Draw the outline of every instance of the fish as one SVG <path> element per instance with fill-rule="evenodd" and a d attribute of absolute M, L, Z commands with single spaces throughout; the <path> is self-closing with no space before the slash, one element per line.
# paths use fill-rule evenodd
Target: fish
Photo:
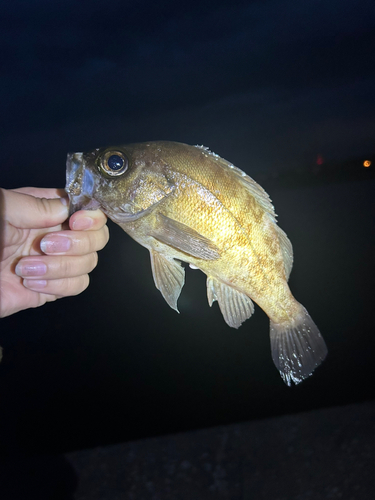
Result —
<path fill-rule="evenodd" d="M 288 386 L 299 383 L 310 375 L 326 356 L 327 348 L 324 339 L 307 311 L 292 295 L 288 283 L 293 263 L 292 245 L 286 234 L 277 224 L 275 211 L 270 198 L 263 188 L 243 171 L 203 146 L 167 141 L 152 141 L 97 149 L 87 153 L 79 152 L 69 153 L 67 157 L 66 188 L 69 198 L 69 214 L 81 209 L 100 209 L 138 243 L 149 250 L 153 277 L 156 286 L 170 307 L 178 312 L 177 304 L 185 279 L 184 261 L 192 268 L 201 270 L 207 277 L 207 296 L 210 307 L 216 300 L 225 321 L 230 327 L 237 328 L 254 313 L 254 301 L 270 318 L 270 340 L 272 359 L 283 380 Z"/>

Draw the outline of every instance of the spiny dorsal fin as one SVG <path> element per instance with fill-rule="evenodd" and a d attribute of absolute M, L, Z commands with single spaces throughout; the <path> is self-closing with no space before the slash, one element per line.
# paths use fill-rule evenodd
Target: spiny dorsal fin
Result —
<path fill-rule="evenodd" d="M 243 171 L 215 153 L 211 152 L 208 147 L 198 145 L 194 147 L 196 147 L 204 152 L 204 153 L 213 158 L 218 165 L 227 170 L 230 170 L 257 201 L 267 213 L 268 213 L 275 219 L 276 215 L 270 197 L 262 187 Z"/>

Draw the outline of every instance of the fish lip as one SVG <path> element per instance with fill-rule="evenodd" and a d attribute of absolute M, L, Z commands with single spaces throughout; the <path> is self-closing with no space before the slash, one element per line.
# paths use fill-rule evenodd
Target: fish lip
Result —
<path fill-rule="evenodd" d="M 91 171 L 87 167 L 83 152 L 76 152 L 74 153 L 68 153 L 66 164 L 66 185 L 65 189 L 69 197 L 69 217 L 75 212 L 83 209 L 88 210 L 94 210 L 100 207 L 100 203 L 96 200 L 94 198 L 97 182 Z"/>
<path fill-rule="evenodd" d="M 99 208 L 100 208 L 100 205 L 97 201 L 84 196 L 79 197 L 75 197 L 71 198 L 69 195 L 69 217 L 79 210 L 95 210 Z"/>

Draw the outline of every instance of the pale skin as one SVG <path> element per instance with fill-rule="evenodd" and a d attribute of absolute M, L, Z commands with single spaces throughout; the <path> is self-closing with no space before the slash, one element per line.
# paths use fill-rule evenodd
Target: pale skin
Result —
<path fill-rule="evenodd" d="M 89 273 L 96 267 L 98 259 L 97 252 L 106 245 L 109 235 L 106 223 L 107 217 L 99 210 L 82 210 L 73 214 L 68 221 L 68 201 L 63 189 L 33 187 L 10 190 L 0 189 L 0 317 L 5 317 L 22 310 L 37 307 L 60 298 L 79 294 L 86 289 L 89 283 Z"/>

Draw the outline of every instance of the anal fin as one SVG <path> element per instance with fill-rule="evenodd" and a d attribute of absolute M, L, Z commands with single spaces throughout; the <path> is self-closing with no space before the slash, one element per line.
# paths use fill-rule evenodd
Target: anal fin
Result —
<path fill-rule="evenodd" d="M 214 301 L 217 300 L 225 321 L 230 327 L 237 328 L 254 313 L 254 307 L 253 303 L 249 297 L 243 293 L 211 277 L 207 277 L 207 294 L 210 307 Z"/>
<path fill-rule="evenodd" d="M 151 263 L 153 276 L 156 288 L 159 290 L 170 307 L 178 312 L 177 301 L 181 292 L 185 279 L 185 271 L 180 262 L 173 259 L 168 259 L 159 253 L 153 250 L 150 250 Z"/>

